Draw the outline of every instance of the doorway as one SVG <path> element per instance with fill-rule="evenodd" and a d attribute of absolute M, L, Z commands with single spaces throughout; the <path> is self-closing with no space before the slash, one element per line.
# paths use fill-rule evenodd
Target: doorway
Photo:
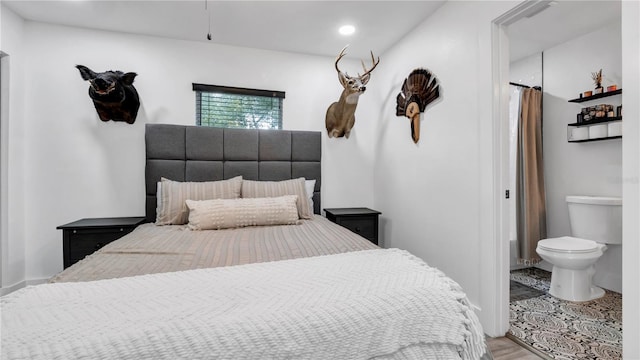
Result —
<path fill-rule="evenodd" d="M 509 136 L 510 132 L 508 108 L 510 88 L 507 84 L 512 81 L 511 74 L 511 67 L 510 48 L 518 46 L 518 33 L 510 31 L 523 23 L 532 28 L 549 27 L 551 23 L 549 19 L 555 17 L 554 13 L 559 7 L 557 3 L 549 1 L 527 1 L 506 13 L 494 21 L 493 36 L 493 61 L 498 67 L 494 73 L 494 85 L 500 90 L 493 93 L 499 94 L 499 99 L 494 99 L 494 106 L 499 107 L 499 118 L 494 119 L 494 142 L 499 144 L 494 150 L 494 159 L 498 165 L 494 177 L 500 183 L 499 188 L 515 192 L 510 185 L 509 167 Z M 497 247 L 509 248 L 509 240 L 513 240 L 509 230 L 511 204 L 507 201 L 500 201 L 497 205 L 499 209 L 497 213 L 500 217 L 497 243 Z M 556 30 L 554 37 L 555 44 L 546 47 L 551 47 L 592 31 L 602 25 L 588 21 L 584 21 L 592 26 L 587 32 L 583 29 L 576 34 L 561 34 Z M 507 312 L 509 306 L 509 290 L 508 286 L 499 298 L 503 303 L 499 305 L 500 310 Z M 499 266 L 502 275 L 501 281 L 508 280 L 511 261 L 504 261 Z M 597 2 L 595 6 L 604 6 L 611 5 L 616 6 L 616 2 Z M 573 121 L 565 121 L 565 117 L 554 120 L 565 125 Z M 620 18 L 620 3 L 613 12 Z M 500 324 L 508 330 L 509 326 L 509 319 Z M 583 9 L 574 9 L 573 15 L 579 14 Z M 575 1 L 573 5 L 580 7 L 585 5 Z M 601 19 L 607 22 L 612 20 L 601 15 Z M 561 101 L 566 104 L 566 96 Z M 566 223 L 568 229 L 568 219 L 563 219 Z M 537 50 L 542 51 L 547 48 L 543 47 Z M 579 16 L 583 21 L 586 16 Z M 538 31 L 539 35 L 546 31 Z"/>

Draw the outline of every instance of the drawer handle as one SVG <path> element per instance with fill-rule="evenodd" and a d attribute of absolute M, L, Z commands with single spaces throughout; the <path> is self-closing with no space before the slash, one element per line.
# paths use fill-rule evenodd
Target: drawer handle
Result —
<path fill-rule="evenodd" d="M 355 230 L 355 231 L 359 233 L 361 231 L 360 227 L 356 227 Z"/>
<path fill-rule="evenodd" d="M 105 245 L 102 243 L 97 243 L 94 247 L 95 250 L 97 250 L 103 247 Z"/>

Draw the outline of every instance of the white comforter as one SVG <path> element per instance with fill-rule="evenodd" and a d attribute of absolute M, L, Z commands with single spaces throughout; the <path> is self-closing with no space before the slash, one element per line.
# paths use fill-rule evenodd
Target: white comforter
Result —
<path fill-rule="evenodd" d="M 2 359 L 350 359 L 433 357 L 477 359 L 485 352 L 482 330 L 460 287 L 440 272 L 405 251 L 377 249 L 333 255 L 219 268 L 157 274 L 91 282 L 46 284 L 21 289 L 2 298 Z"/>

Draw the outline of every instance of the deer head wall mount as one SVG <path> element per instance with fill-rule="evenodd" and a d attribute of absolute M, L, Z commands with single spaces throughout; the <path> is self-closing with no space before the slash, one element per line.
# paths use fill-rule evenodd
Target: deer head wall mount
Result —
<path fill-rule="evenodd" d="M 370 79 L 370 75 L 373 70 L 379 63 L 380 59 L 376 59 L 371 51 L 372 68 L 367 69 L 363 61 L 361 61 L 364 70 L 363 74 L 356 77 L 352 77 L 340 70 L 337 63 L 344 57 L 347 46 L 345 46 L 338 55 L 335 61 L 335 67 L 338 74 L 339 80 L 344 89 L 338 101 L 333 103 L 328 107 L 325 120 L 327 132 L 329 137 L 344 137 L 348 138 L 355 122 L 355 112 L 357 105 L 359 96 L 366 90 L 366 85 Z"/>

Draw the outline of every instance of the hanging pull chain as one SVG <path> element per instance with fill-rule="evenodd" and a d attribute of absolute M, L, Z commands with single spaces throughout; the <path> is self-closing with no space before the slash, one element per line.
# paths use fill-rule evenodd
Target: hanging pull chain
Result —
<path fill-rule="evenodd" d="M 208 0 L 205 0 L 205 10 L 207 11 L 208 17 L 208 32 L 206 36 L 207 40 L 212 40 L 211 29 L 211 14 L 209 10 L 208 9 Z"/>

